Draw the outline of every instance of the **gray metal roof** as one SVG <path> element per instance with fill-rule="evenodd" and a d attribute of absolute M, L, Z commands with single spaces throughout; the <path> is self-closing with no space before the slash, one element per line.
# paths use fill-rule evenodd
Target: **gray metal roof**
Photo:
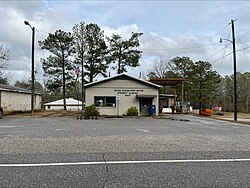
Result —
<path fill-rule="evenodd" d="M 0 91 L 6 91 L 11 92 L 24 93 L 31 94 L 31 90 L 26 89 L 13 86 L 10 85 L 0 84 Z"/>
<path fill-rule="evenodd" d="M 131 79 L 135 81 L 145 83 L 143 84 L 149 85 L 153 87 L 159 88 L 162 87 L 158 85 L 151 82 L 150 82 L 136 78 L 131 76 L 124 73 L 116 75 L 115 76 L 106 78 L 102 80 L 90 83 L 85 85 L 86 88 L 95 85 L 111 80 L 112 80 L 122 77 L 126 77 L 127 79 Z"/>

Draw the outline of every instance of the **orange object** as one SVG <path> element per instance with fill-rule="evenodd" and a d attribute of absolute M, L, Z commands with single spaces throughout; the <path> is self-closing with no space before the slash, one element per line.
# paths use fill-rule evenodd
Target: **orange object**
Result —
<path fill-rule="evenodd" d="M 201 115 L 206 116 L 211 116 L 213 111 L 212 109 L 202 109 L 201 114 Z"/>

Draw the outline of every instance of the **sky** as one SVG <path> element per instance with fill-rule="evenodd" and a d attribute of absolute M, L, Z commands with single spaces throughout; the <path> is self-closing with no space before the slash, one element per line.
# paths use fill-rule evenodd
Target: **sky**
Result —
<path fill-rule="evenodd" d="M 49 33 L 53 33 L 58 29 L 72 33 L 72 27 L 82 21 L 86 23 L 95 23 L 99 25 L 104 32 L 105 36 L 109 36 L 112 34 L 119 34 L 125 38 L 131 37 L 131 32 L 142 32 L 143 36 L 140 39 L 140 48 L 143 52 L 140 61 L 140 67 L 128 69 L 128 74 L 137 77 L 141 71 L 144 78 L 150 70 L 152 70 L 153 63 L 156 59 L 163 58 L 169 60 L 175 57 L 190 57 L 194 62 L 199 61 L 208 61 L 213 65 L 213 69 L 223 76 L 233 74 L 232 49 L 232 41 L 231 20 L 235 20 L 235 26 L 237 65 L 237 71 L 242 72 L 250 72 L 250 1 L 217 1 L 213 0 L 207 1 L 175 1 L 159 0 L 151 1 L 147 0 L 141 1 L 110 0 L 88 1 L 79 0 L 75 1 L 67 0 L 62 1 L 58 0 L 32 0 L 28 1 L 20 0 L 0 0 L 0 42 L 6 45 L 9 49 L 11 53 L 11 58 L 9 61 L 9 65 L 6 71 L 10 76 L 9 82 L 13 84 L 18 80 L 20 81 L 30 79 L 31 71 L 31 28 L 24 24 L 25 19 L 29 22 L 31 26 L 36 28 L 35 39 L 35 58 L 36 80 L 43 84 L 44 80 L 40 59 L 48 56 L 47 52 L 39 47 L 38 42 L 45 39 Z M 226 39 L 220 44 L 220 38 Z"/>

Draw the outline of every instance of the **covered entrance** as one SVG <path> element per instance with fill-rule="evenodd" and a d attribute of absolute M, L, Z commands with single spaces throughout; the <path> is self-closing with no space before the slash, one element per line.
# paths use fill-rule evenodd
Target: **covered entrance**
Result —
<path fill-rule="evenodd" d="M 181 84 L 182 91 L 181 98 L 181 113 L 183 113 L 184 99 L 184 83 L 185 79 L 183 78 L 151 78 L 149 81 L 158 85 L 167 86 L 172 86 L 173 89 L 174 99 L 173 111 L 177 110 L 176 109 L 176 89 L 177 85 Z"/>
<path fill-rule="evenodd" d="M 146 116 L 151 115 L 150 111 L 152 104 L 153 99 L 158 96 L 154 95 L 137 95 L 137 97 L 139 100 L 139 107 L 140 105 L 139 113 L 144 116 Z"/>
<path fill-rule="evenodd" d="M 141 98 L 139 99 L 140 107 L 140 114 L 143 115 L 150 115 L 150 108 L 152 104 L 152 99 L 148 98 Z"/>

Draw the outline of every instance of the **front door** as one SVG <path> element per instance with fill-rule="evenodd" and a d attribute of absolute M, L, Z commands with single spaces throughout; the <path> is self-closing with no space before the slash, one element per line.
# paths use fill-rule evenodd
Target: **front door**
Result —
<path fill-rule="evenodd" d="M 150 108 L 152 104 L 152 99 L 150 98 L 140 98 L 140 114 L 143 115 L 150 115 Z"/>

